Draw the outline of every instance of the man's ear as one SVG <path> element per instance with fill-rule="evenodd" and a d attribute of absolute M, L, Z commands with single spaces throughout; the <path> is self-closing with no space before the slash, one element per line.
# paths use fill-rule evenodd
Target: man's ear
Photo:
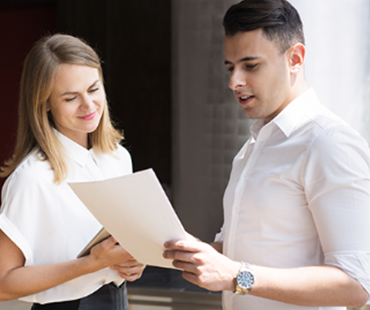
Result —
<path fill-rule="evenodd" d="M 297 43 L 291 47 L 289 51 L 289 66 L 291 74 L 296 74 L 300 71 L 303 66 L 305 58 L 305 54 L 306 50 L 305 46 L 301 43 Z"/>

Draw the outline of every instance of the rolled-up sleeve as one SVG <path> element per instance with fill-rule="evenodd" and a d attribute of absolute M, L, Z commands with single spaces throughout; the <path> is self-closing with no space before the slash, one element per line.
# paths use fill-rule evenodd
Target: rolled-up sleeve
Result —
<path fill-rule="evenodd" d="M 304 167 L 303 175 L 307 200 L 316 226 L 325 259 L 325 264 L 336 266 L 354 278 L 370 293 L 370 159 L 369 151 L 366 141 L 351 129 L 344 125 L 331 130 L 327 128 L 311 142 Z"/>
<path fill-rule="evenodd" d="M 325 255 L 325 264 L 336 266 L 344 271 L 354 278 L 363 286 L 366 291 L 370 293 L 370 280 L 369 282 L 370 274 L 370 252 L 362 252 L 364 253 L 351 254 Z"/>

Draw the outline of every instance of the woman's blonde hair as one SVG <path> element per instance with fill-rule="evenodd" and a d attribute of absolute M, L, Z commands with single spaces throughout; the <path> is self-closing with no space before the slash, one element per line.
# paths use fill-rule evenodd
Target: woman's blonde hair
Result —
<path fill-rule="evenodd" d="M 41 154 L 43 161 L 48 159 L 55 174 L 54 182 L 59 183 L 67 177 L 68 169 L 65 152 L 53 129 L 53 122 L 47 111 L 47 102 L 50 96 L 53 86 L 54 77 L 57 70 L 62 64 L 79 64 L 98 69 L 100 78 L 103 86 L 103 78 L 100 60 L 95 51 L 88 45 L 80 39 L 69 35 L 56 34 L 41 39 L 36 43 L 25 59 L 20 86 L 20 95 L 18 115 L 19 117 L 16 143 L 14 154 L 1 169 L 0 176 L 5 177 L 9 176 L 29 153 L 36 148 Z M 89 145 L 100 152 L 112 154 L 117 148 L 117 144 L 123 139 L 123 135 L 113 127 L 109 114 L 106 98 L 104 108 L 100 122 L 96 130 L 89 134 Z"/>

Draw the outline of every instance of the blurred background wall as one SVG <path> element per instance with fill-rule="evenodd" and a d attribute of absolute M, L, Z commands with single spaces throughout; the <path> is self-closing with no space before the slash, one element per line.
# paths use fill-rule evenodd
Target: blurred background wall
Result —
<path fill-rule="evenodd" d="M 135 171 L 153 167 L 173 203 L 175 209 L 187 230 L 205 241 L 211 241 L 223 223 L 222 198 L 230 171 L 233 157 L 248 138 L 251 121 L 245 118 L 227 85 L 228 75 L 224 65 L 222 17 L 229 6 L 237 2 L 233 0 L 123 0 L 0 0 L 0 163 L 11 155 L 14 144 L 17 116 L 18 87 L 23 60 L 35 41 L 45 34 L 59 32 L 69 33 L 84 38 L 97 50 L 103 60 L 107 94 L 117 126 L 125 131 L 125 145 L 132 155 Z M 306 77 L 309 85 L 313 87 L 324 104 L 347 121 L 370 142 L 370 0 L 290 0 L 300 13 L 304 24 L 307 44 Z M 0 304 L 0 309 L 29 309 L 27 304 L 7 302 Z"/>
<path fill-rule="evenodd" d="M 139 1 L 89 0 L 0 0 L 0 132 L 0 157 L 1 163 L 11 155 L 15 136 L 19 78 L 24 58 L 34 42 L 46 33 L 63 32 L 79 36 L 87 40 L 99 53 L 103 61 L 107 93 L 114 118 L 119 128 L 124 129 L 126 138 L 125 145 L 132 153 L 135 171 L 153 167 L 171 199 L 180 218 L 188 231 L 207 241 L 211 241 L 223 223 L 222 198 L 227 182 L 233 157 L 249 136 L 250 121 L 245 118 L 227 85 L 228 75 L 223 62 L 223 30 L 221 24 L 222 17 L 229 6 L 238 1 L 230 0 L 143 0 Z M 305 29 L 307 46 L 306 75 L 308 84 L 313 87 L 324 104 L 347 121 L 370 142 L 370 2 L 366 0 L 291 0 L 301 14 Z"/>
<path fill-rule="evenodd" d="M 307 50 L 306 73 L 307 80 L 310 86 L 314 87 L 319 97 L 326 106 L 345 120 L 370 142 L 370 1 L 364 0 L 328 0 L 324 1 L 316 0 L 292 0 L 291 2 L 299 11 L 304 22 Z"/>
<path fill-rule="evenodd" d="M 250 120 L 246 120 L 227 85 L 228 77 L 223 61 L 223 32 L 221 21 L 224 13 L 229 6 L 240 1 L 222 0 L 173 0 L 172 23 L 173 68 L 172 73 L 173 95 L 173 190 L 176 209 L 187 229 L 209 242 L 222 224 L 222 195 L 227 183 L 233 157 L 249 136 Z M 316 90 L 318 96 L 325 105 L 344 119 L 370 142 L 370 0 L 292 0 L 291 2 L 302 16 L 306 38 L 307 52 L 305 71 L 308 84 Z"/>
<path fill-rule="evenodd" d="M 18 89 L 23 60 L 35 41 L 44 35 L 59 32 L 70 34 L 83 38 L 96 50 L 102 59 L 106 90 L 111 112 L 118 128 L 123 129 L 126 138 L 124 145 L 131 152 L 135 171 L 153 167 L 164 186 L 169 191 L 171 183 L 171 14 L 171 0 L 116 1 L 112 0 L 0 0 L 0 90 L 2 94 L 0 98 L 0 163 L 10 156 L 14 145 L 17 119 Z"/>

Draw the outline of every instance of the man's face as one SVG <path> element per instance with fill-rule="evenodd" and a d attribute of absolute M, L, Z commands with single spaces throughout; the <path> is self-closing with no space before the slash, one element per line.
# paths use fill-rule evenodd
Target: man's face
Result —
<path fill-rule="evenodd" d="M 267 123 L 280 113 L 292 100 L 292 93 L 290 83 L 289 58 L 289 52 L 281 53 L 275 43 L 266 38 L 261 29 L 245 32 L 239 32 L 233 36 L 226 36 L 224 42 L 225 63 L 229 70 L 230 74 L 229 87 L 232 89 L 237 100 L 240 104 L 246 117 L 252 119 L 262 119 Z"/>

